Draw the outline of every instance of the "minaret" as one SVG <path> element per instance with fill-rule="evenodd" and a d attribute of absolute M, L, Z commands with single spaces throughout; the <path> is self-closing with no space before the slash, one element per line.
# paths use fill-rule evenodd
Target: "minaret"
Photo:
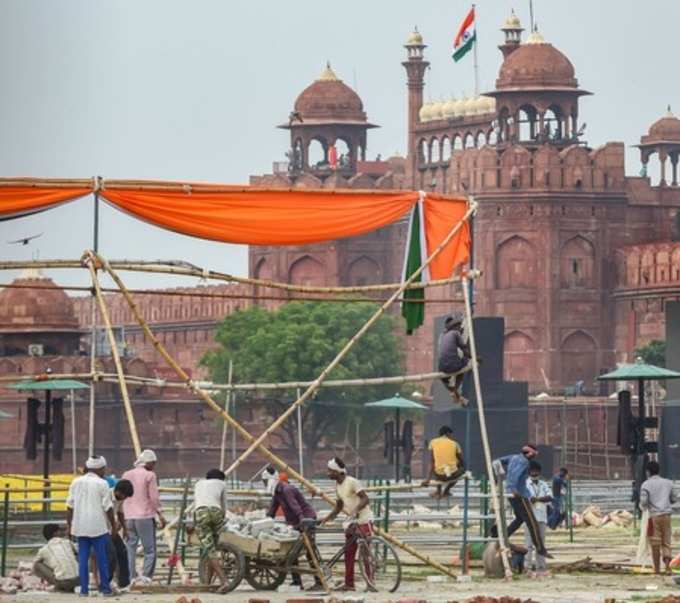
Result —
<path fill-rule="evenodd" d="M 425 71 L 430 63 L 425 61 L 423 52 L 426 46 L 423 42 L 423 38 L 416 27 L 409 36 L 405 46 L 407 53 L 407 60 L 402 63 L 407 73 L 408 103 L 408 120 L 407 124 L 408 134 L 408 156 L 411 162 L 412 174 L 415 174 L 415 167 L 417 155 L 415 128 L 419 118 L 419 112 L 423 102 L 424 76 Z"/>
<path fill-rule="evenodd" d="M 521 45 L 521 35 L 524 30 L 521 25 L 520 21 L 513 10 L 501 29 L 505 36 L 504 44 L 500 45 L 499 48 L 503 54 L 504 58 L 506 58 Z"/>

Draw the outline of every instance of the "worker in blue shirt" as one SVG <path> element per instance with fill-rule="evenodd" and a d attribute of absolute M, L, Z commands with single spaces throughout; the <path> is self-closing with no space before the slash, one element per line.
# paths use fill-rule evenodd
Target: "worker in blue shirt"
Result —
<path fill-rule="evenodd" d="M 562 510 L 562 505 L 564 493 L 567 489 L 568 483 L 570 477 L 567 467 L 562 467 L 557 474 L 553 476 L 552 483 L 552 490 L 553 500 L 548 510 L 548 517 L 547 524 L 552 530 L 556 529 L 565 518 L 566 514 Z"/>
<path fill-rule="evenodd" d="M 508 525 L 507 534 L 509 538 L 522 524 L 526 524 L 537 554 L 549 558 L 553 558 L 546 550 L 532 507 L 531 500 L 532 496 L 527 486 L 527 480 L 529 476 L 529 461 L 538 455 L 538 450 L 534 444 L 525 444 L 519 454 L 505 456 L 495 460 L 493 466 L 496 475 L 505 475 L 506 490 L 514 515 L 513 521 Z M 495 539 L 498 535 L 497 525 L 491 527 L 491 534 Z"/>

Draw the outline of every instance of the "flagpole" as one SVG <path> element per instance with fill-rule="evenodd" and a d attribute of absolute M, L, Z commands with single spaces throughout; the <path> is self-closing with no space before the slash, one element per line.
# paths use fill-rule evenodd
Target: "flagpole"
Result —
<path fill-rule="evenodd" d="M 474 78 L 474 95 L 475 97 L 479 96 L 479 84 L 478 61 L 478 57 L 477 46 L 478 42 L 477 37 L 477 22 L 476 5 L 472 4 L 473 9 L 475 17 L 475 38 L 473 42 L 473 46 Z"/>

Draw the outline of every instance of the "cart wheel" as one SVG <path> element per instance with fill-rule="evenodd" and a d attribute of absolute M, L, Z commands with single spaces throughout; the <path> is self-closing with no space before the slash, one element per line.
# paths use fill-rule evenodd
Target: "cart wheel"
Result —
<path fill-rule="evenodd" d="M 267 561 L 261 560 L 257 561 L 251 558 L 247 558 L 245 565 L 245 579 L 255 590 L 275 590 L 284 582 L 286 575 L 286 571 L 281 571 L 279 567 Z"/>
<path fill-rule="evenodd" d="M 365 540 L 359 541 L 358 560 L 363 577 L 368 586 L 380 592 L 395 592 L 399 586 L 401 579 L 401 564 L 398 556 L 391 544 L 379 537 L 373 536 Z"/>
<path fill-rule="evenodd" d="M 226 543 L 220 543 L 218 546 L 218 557 L 227 580 L 228 593 L 238 587 L 244 576 L 246 563 L 242 552 L 236 548 Z M 201 584 L 219 584 L 219 579 L 213 570 L 207 557 L 203 556 L 199 563 L 199 576 Z"/>

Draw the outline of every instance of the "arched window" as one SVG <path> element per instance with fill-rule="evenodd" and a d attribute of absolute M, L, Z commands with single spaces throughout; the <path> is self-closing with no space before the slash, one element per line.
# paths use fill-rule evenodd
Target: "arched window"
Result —
<path fill-rule="evenodd" d="M 309 143 L 307 151 L 307 156 L 308 166 L 319 168 L 327 167 L 328 163 L 327 152 L 327 145 L 326 141 L 318 138 L 314 138 Z"/>
<path fill-rule="evenodd" d="M 574 384 L 579 381 L 583 381 L 587 388 L 598 373 L 597 358 L 597 346 L 593 338 L 581 329 L 572 333 L 564 339 L 561 346 L 562 356 L 562 379 L 564 383 Z"/>
<path fill-rule="evenodd" d="M 519 331 L 514 331 L 505 336 L 504 355 L 504 367 L 505 379 L 509 381 L 533 381 L 535 374 L 535 348 L 534 343 L 531 337 L 524 333 Z"/>
<path fill-rule="evenodd" d="M 382 272 L 378 263 L 372 259 L 366 256 L 361 256 L 351 263 L 348 270 L 348 279 L 349 286 L 361 286 L 379 284 L 382 279 Z"/>
<path fill-rule="evenodd" d="M 352 149 L 350 142 L 344 139 L 338 138 L 335 144 L 337 156 L 338 167 L 349 167 L 351 164 L 353 154 Z"/>
<path fill-rule="evenodd" d="M 497 130 L 493 128 L 488 132 L 487 137 L 487 144 L 490 145 L 495 145 L 498 143 L 498 139 Z"/>
<path fill-rule="evenodd" d="M 290 266 L 288 282 L 293 284 L 309 286 L 316 285 L 321 285 L 325 284 L 324 267 L 322 263 L 308 255 L 299 258 Z"/>
<path fill-rule="evenodd" d="M 537 263 L 534 247 L 529 241 L 519 236 L 514 236 L 500 244 L 496 252 L 496 283 L 498 289 L 527 289 L 536 287 Z"/>
<path fill-rule="evenodd" d="M 562 248 L 560 260 L 561 288 L 595 288 L 595 253 L 593 244 L 582 236 L 576 236 L 568 241 Z"/>
<path fill-rule="evenodd" d="M 462 138 L 460 134 L 456 134 L 454 137 L 453 141 L 453 149 L 456 150 L 462 150 L 463 148 L 463 142 Z"/>
<path fill-rule="evenodd" d="M 438 138 L 432 138 L 430 143 L 431 147 L 431 163 L 439 162 L 441 159 L 440 148 L 440 144 Z"/>
<path fill-rule="evenodd" d="M 419 159 L 421 163 L 428 163 L 430 158 L 429 153 L 429 149 L 427 141 L 425 139 L 421 139 L 419 146 Z"/>
<path fill-rule="evenodd" d="M 563 138 L 564 128 L 562 110 L 557 106 L 553 105 L 545 112 L 543 121 L 544 123 L 544 130 L 543 134 L 546 139 L 559 140 Z"/>
<path fill-rule="evenodd" d="M 487 138 L 485 132 L 481 130 L 477 132 L 476 139 L 476 148 L 480 148 L 487 144 Z"/>
<path fill-rule="evenodd" d="M 475 144 L 474 135 L 470 132 L 469 132 L 465 134 L 464 141 L 464 148 L 467 149 L 474 148 Z"/>
<path fill-rule="evenodd" d="M 451 141 L 447 135 L 442 138 L 441 149 L 441 161 L 447 162 L 450 160 L 452 148 Z"/>
<path fill-rule="evenodd" d="M 537 119 L 537 110 L 531 105 L 523 105 L 518 112 L 519 141 L 532 141 L 536 138 L 537 132 L 536 133 Z"/>

